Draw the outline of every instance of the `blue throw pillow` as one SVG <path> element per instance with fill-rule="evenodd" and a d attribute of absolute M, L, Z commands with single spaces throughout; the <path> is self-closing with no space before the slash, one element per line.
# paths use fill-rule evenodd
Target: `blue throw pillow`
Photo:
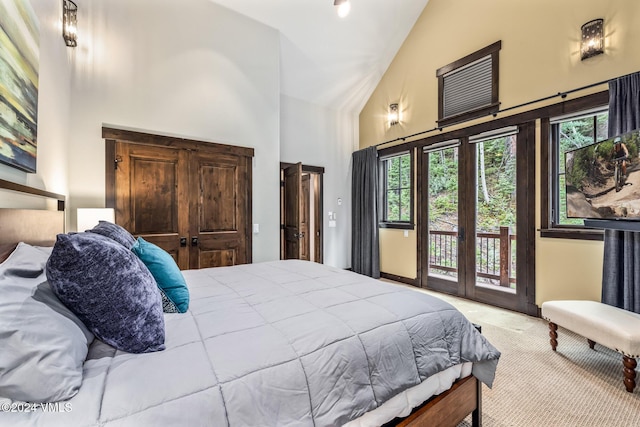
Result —
<path fill-rule="evenodd" d="M 135 237 L 125 229 L 119 225 L 112 223 L 108 221 L 100 220 L 98 225 L 97 225 L 92 229 L 87 231 L 91 233 L 99 234 L 110 238 L 121 244 L 127 248 L 127 249 L 131 249 L 135 242 Z"/>
<path fill-rule="evenodd" d="M 175 261 L 170 254 L 161 248 L 139 237 L 131 249 L 142 261 L 149 270 L 155 279 L 158 285 L 175 305 L 179 312 L 183 313 L 187 311 L 189 304 L 189 292 L 183 276 Z"/>
<path fill-rule="evenodd" d="M 110 238 L 93 233 L 58 234 L 57 240 L 47 264 L 46 275 L 55 294 L 99 339 L 120 350 L 132 353 L 142 353 L 163 350 L 165 336 L 164 319 L 160 294 L 156 282 L 147 268 L 132 252 Z"/>

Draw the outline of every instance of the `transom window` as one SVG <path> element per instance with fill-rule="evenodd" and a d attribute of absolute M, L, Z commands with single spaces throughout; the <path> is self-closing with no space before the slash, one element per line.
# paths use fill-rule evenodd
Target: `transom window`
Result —
<path fill-rule="evenodd" d="M 380 226 L 390 228 L 413 228 L 413 213 L 412 156 L 410 152 L 406 152 L 386 157 L 381 159 L 382 203 L 382 221 Z"/>
<path fill-rule="evenodd" d="M 454 62 L 438 69 L 435 74 L 438 79 L 438 126 L 444 126 L 465 121 L 499 111 L 499 51 L 501 47 L 501 40 L 495 43 Z"/>

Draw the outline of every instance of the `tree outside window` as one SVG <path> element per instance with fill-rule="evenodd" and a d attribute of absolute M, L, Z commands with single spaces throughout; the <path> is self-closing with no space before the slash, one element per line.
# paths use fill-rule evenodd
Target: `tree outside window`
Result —
<path fill-rule="evenodd" d="M 394 224 L 412 225 L 413 216 L 412 211 L 413 204 L 412 199 L 412 159 L 410 153 L 404 154 L 382 159 L 383 185 L 383 226 L 391 227 Z"/>

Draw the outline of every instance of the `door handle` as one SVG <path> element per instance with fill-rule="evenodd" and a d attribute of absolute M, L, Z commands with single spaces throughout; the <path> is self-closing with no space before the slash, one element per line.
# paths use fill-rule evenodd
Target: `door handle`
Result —
<path fill-rule="evenodd" d="M 198 237 L 194 236 L 192 237 L 191 238 L 191 246 L 198 246 Z"/>
<path fill-rule="evenodd" d="M 186 247 L 187 245 L 187 238 L 185 237 L 180 237 L 180 247 Z"/>
<path fill-rule="evenodd" d="M 458 233 L 458 238 L 460 242 L 463 242 L 465 239 L 465 231 L 464 227 L 460 227 Z"/>
<path fill-rule="evenodd" d="M 299 240 L 300 239 L 304 238 L 305 234 L 304 232 L 300 232 L 298 235 Z"/>

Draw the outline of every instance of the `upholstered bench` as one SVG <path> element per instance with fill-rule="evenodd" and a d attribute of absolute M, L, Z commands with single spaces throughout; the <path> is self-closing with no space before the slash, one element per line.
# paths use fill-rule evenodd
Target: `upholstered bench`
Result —
<path fill-rule="evenodd" d="M 557 339 L 557 329 L 558 325 L 586 338 L 592 350 L 597 343 L 623 354 L 623 363 L 624 383 L 627 391 L 632 393 L 636 385 L 635 379 L 636 375 L 635 369 L 637 365 L 636 358 L 640 357 L 640 314 L 635 313 L 598 302 L 582 300 L 559 300 L 542 303 L 542 317 L 549 321 L 549 332 L 551 347 L 555 351 L 558 344 Z"/>

